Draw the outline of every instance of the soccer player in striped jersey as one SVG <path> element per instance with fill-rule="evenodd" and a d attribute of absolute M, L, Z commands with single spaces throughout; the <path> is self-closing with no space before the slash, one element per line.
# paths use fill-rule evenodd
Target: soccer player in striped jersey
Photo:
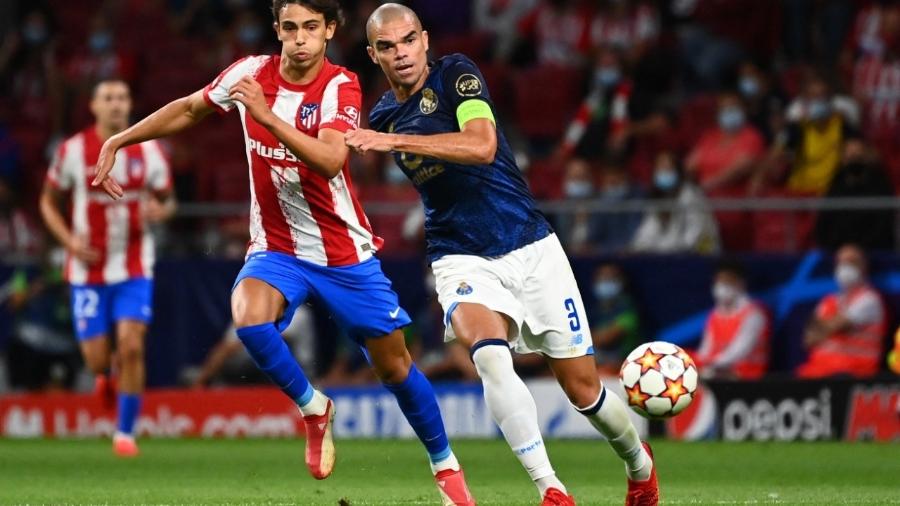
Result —
<path fill-rule="evenodd" d="M 307 429 L 306 463 L 313 476 L 321 480 L 331 474 L 335 459 L 332 429 L 334 406 L 331 400 L 312 386 L 281 337 L 297 306 L 311 299 L 327 308 L 343 330 L 366 351 L 378 377 L 396 397 L 400 407 L 427 450 L 444 504 L 474 504 L 458 463 L 451 450 L 431 385 L 411 361 L 400 329 L 411 323 L 374 254 L 383 242 L 373 232 L 353 192 L 343 134 L 358 125 L 362 96 L 356 75 L 326 60 L 325 49 L 341 19 L 337 0 L 273 0 L 274 28 L 283 47 L 280 56 L 249 56 L 233 64 L 205 88 L 165 106 L 127 130 L 109 139 L 102 149 L 95 184 L 102 186 L 111 197 L 120 198 L 123 192 L 117 179 L 108 177 L 116 151 L 126 146 L 175 133 L 195 124 L 212 112 L 238 110 L 246 140 L 245 152 L 250 166 L 250 217 L 251 239 L 245 264 L 232 291 L 232 312 L 238 335 L 259 367 L 298 405 Z"/>
<path fill-rule="evenodd" d="M 169 166 L 157 142 L 151 141 L 129 146 L 111 168 L 113 177 L 122 182 L 123 198 L 113 202 L 91 185 L 103 141 L 127 128 L 131 105 L 129 87 L 124 81 L 108 80 L 96 84 L 90 106 L 97 122 L 61 144 L 48 171 L 40 202 L 40 208 L 48 228 L 68 252 L 64 275 L 71 287 L 74 326 L 85 362 L 96 378 L 97 393 L 112 394 L 110 335 L 115 337 L 118 362 L 118 424 L 113 439 L 113 450 L 119 456 L 132 457 L 138 454 L 134 430 L 145 382 L 144 339 L 152 314 L 154 243 L 147 225 L 168 219 L 175 211 Z M 62 198 L 67 194 L 71 195 L 71 224 L 61 212 Z"/>
<path fill-rule="evenodd" d="M 581 297 L 566 255 L 546 219 L 538 210 L 514 160 L 513 153 L 495 119 L 492 102 L 480 72 L 472 61 L 458 53 L 427 62 L 428 36 L 413 10 L 391 2 L 377 8 L 367 22 L 368 52 L 372 61 L 380 65 L 391 86 L 369 114 L 373 130 L 355 130 L 345 134 L 346 143 L 358 151 L 390 152 L 420 193 L 425 209 L 426 252 L 436 279 L 436 292 L 445 314 L 445 340 L 455 340 L 468 348 L 482 382 L 487 407 L 513 451 L 534 482 L 545 506 L 563 506 L 575 503 L 551 466 L 539 429 L 535 401 L 513 367 L 510 347 L 524 353 L 533 352 L 543 354 L 573 406 L 602 434 L 625 464 L 628 486 L 626 505 L 657 505 L 658 491 L 655 469 L 646 443 L 642 444 L 621 399 L 604 389 L 595 371 L 590 333 Z"/>

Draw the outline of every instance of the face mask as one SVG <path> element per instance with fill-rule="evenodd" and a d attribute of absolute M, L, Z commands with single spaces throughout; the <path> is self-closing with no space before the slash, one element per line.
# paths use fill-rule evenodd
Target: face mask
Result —
<path fill-rule="evenodd" d="M 593 190 L 591 183 L 586 181 L 567 181 L 564 186 L 564 192 L 567 197 L 578 198 L 585 198 L 590 196 Z"/>
<path fill-rule="evenodd" d="M 387 169 L 385 173 L 385 178 L 388 183 L 395 185 L 405 183 L 407 179 L 406 175 L 400 167 L 392 163 Z"/>
<path fill-rule="evenodd" d="M 714 285 L 712 294 L 714 299 L 717 304 L 731 304 L 738 298 L 738 290 L 732 285 L 720 282 L 716 282 Z"/>
<path fill-rule="evenodd" d="M 595 283 L 593 287 L 593 293 L 597 299 L 606 300 L 611 299 L 617 296 L 621 293 L 621 284 L 619 281 L 611 280 L 600 280 Z"/>
<path fill-rule="evenodd" d="M 839 264 L 835 271 L 835 278 L 838 285 L 843 289 L 849 288 L 857 284 L 861 281 L 862 275 L 861 271 L 857 266 L 850 264 Z"/>
<path fill-rule="evenodd" d="M 743 126 L 744 122 L 744 114 L 742 110 L 736 107 L 725 107 L 719 112 L 718 119 L 719 126 L 724 130 L 731 132 L 737 130 Z"/>
<path fill-rule="evenodd" d="M 612 87 L 620 81 L 621 75 L 619 69 L 612 67 L 601 67 L 594 72 L 594 81 L 596 86 L 599 86 L 607 89 Z"/>
<path fill-rule="evenodd" d="M 675 188 L 678 182 L 678 174 L 673 170 L 662 170 L 654 172 L 654 184 L 659 190 L 668 191 Z"/>
<path fill-rule="evenodd" d="M 47 33 L 45 27 L 39 24 L 31 24 L 25 26 L 22 31 L 23 38 L 28 45 L 38 45 L 44 42 L 47 37 Z"/>
<path fill-rule="evenodd" d="M 739 81 L 738 85 L 741 92 L 745 97 L 754 97 L 759 93 L 760 89 L 759 83 L 757 79 L 752 77 L 742 77 Z"/>
<path fill-rule="evenodd" d="M 606 199 L 615 200 L 620 200 L 627 196 L 628 189 L 627 185 L 621 184 L 607 187 L 602 191 L 602 197 Z"/>
<path fill-rule="evenodd" d="M 88 45 L 93 52 L 99 53 L 108 50 L 112 45 L 112 36 L 109 32 L 103 31 L 96 32 L 91 35 L 88 41 Z"/>
<path fill-rule="evenodd" d="M 831 108 L 828 102 L 821 99 L 809 101 L 808 108 L 808 118 L 811 120 L 816 121 L 824 119 L 830 115 Z"/>
<path fill-rule="evenodd" d="M 245 25 L 240 28 L 238 32 L 238 38 L 241 43 L 246 46 L 251 46 L 256 44 L 261 38 L 262 34 L 260 29 L 254 25 Z"/>

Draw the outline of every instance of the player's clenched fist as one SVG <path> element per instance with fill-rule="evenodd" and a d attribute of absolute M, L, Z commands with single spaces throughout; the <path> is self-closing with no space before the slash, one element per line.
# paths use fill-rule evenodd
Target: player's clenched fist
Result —
<path fill-rule="evenodd" d="M 229 90 L 229 95 L 231 99 L 244 105 L 254 120 L 265 126 L 273 116 L 271 110 L 266 102 L 264 93 L 262 87 L 256 80 L 249 76 L 244 76 L 234 85 Z"/>
<path fill-rule="evenodd" d="M 116 153 L 120 147 L 114 135 L 104 143 L 101 149 L 96 167 L 96 172 L 92 187 L 101 186 L 106 193 L 114 199 L 121 199 L 124 195 L 124 191 L 121 187 L 109 174 L 114 166 Z"/>
<path fill-rule="evenodd" d="M 390 152 L 394 150 L 393 143 L 393 139 L 391 135 L 378 132 L 366 129 L 356 129 L 345 132 L 345 142 L 347 146 L 362 154 L 368 151 L 385 152 Z"/>

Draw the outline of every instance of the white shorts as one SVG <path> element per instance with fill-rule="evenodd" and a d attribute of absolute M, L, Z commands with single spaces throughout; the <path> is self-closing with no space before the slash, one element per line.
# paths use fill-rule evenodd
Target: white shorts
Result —
<path fill-rule="evenodd" d="M 445 342 L 456 338 L 451 323 L 451 315 L 459 303 L 477 303 L 506 316 L 511 322 L 508 339 L 515 350 L 520 353 L 536 352 L 554 358 L 573 358 L 593 353 L 590 328 L 579 291 L 567 257 L 555 234 L 551 235 L 498 258 L 489 258 L 467 255 L 447 255 L 432 263 L 439 302 L 444 310 Z"/>

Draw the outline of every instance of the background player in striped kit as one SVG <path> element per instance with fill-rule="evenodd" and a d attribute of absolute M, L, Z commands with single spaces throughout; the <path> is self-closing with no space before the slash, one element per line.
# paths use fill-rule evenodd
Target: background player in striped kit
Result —
<path fill-rule="evenodd" d="M 139 450 L 134 439 L 134 430 L 145 380 L 144 339 L 152 314 L 154 243 L 147 224 L 166 220 L 174 214 L 175 207 L 168 164 L 157 142 L 149 141 L 128 147 L 110 168 L 112 176 L 121 182 L 124 197 L 115 203 L 91 185 L 103 141 L 128 127 L 131 101 L 128 85 L 124 81 L 110 80 L 96 84 L 90 106 L 97 122 L 61 144 L 48 171 L 40 203 L 40 208 L 48 228 L 68 252 L 64 277 L 70 283 L 75 330 L 87 367 L 97 375 L 97 392 L 112 395 L 112 380 L 109 376 L 113 356 L 108 337 L 114 336 L 116 343 L 118 395 L 118 425 L 113 440 L 114 453 L 123 457 L 137 456 Z M 72 216 L 70 224 L 60 210 L 62 198 L 66 193 L 72 196 Z"/>
<path fill-rule="evenodd" d="M 356 75 L 325 59 L 325 48 L 342 18 L 337 0 L 273 0 L 274 29 L 282 43 L 281 56 L 249 56 L 233 64 L 204 89 L 167 105 L 104 144 L 95 185 L 101 185 L 114 199 L 123 196 L 118 182 L 107 175 L 116 151 L 133 143 L 172 134 L 194 125 L 211 112 L 238 109 L 246 139 L 246 154 L 250 167 L 251 239 L 246 263 L 237 278 L 232 295 L 232 312 L 238 335 L 259 367 L 297 404 L 305 420 L 307 437 L 306 462 L 311 474 L 320 480 L 330 475 L 336 462 L 331 430 L 335 409 L 330 399 L 312 387 L 280 335 L 290 322 L 296 307 L 310 299 L 326 307 L 345 332 L 367 351 L 377 376 L 396 397 L 403 412 L 428 451 L 434 475 L 444 504 L 474 504 L 455 456 L 451 450 L 431 385 L 412 363 L 400 329 L 411 323 L 374 254 L 383 241 L 373 234 L 368 221 L 352 191 L 344 133 L 358 125 L 362 97 Z"/>

